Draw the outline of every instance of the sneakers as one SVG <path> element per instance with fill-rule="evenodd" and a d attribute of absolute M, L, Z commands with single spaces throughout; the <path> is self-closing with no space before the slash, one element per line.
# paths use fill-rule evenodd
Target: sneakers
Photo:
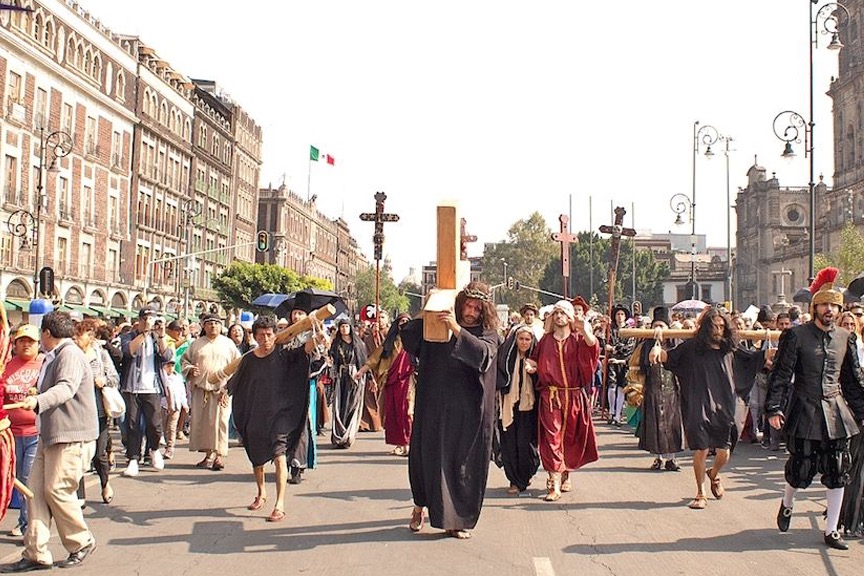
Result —
<path fill-rule="evenodd" d="M 25 528 L 18 524 L 13 529 L 9 534 L 10 536 L 15 537 L 22 537 L 24 532 Z"/>
<path fill-rule="evenodd" d="M 790 526 L 792 511 L 792 507 L 786 507 L 781 499 L 780 507 L 777 516 L 777 523 L 778 529 L 782 532 L 787 532 Z M 826 534 L 826 544 L 828 537 Z"/>
<path fill-rule="evenodd" d="M 165 466 L 163 456 L 161 452 L 157 449 L 150 452 L 151 462 L 152 467 L 157 470 L 163 470 Z"/>
<path fill-rule="evenodd" d="M 125 470 L 123 473 L 123 476 L 128 477 L 134 477 L 138 476 L 139 472 L 138 460 L 129 460 L 129 461 Z"/>

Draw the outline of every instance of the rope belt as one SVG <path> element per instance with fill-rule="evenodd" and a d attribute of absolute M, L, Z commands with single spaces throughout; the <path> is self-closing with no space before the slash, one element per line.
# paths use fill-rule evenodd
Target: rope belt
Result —
<path fill-rule="evenodd" d="M 584 387 L 548 386 L 547 388 L 549 391 L 549 399 L 550 407 L 554 402 L 557 406 L 557 408 L 561 408 L 562 406 L 560 397 L 558 393 L 559 390 L 569 391 L 570 390 L 584 390 Z"/>

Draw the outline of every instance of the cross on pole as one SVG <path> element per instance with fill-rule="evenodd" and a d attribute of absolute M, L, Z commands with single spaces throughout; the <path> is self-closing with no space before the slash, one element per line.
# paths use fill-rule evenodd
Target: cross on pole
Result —
<path fill-rule="evenodd" d="M 387 197 L 385 193 L 378 191 L 374 196 L 376 204 L 374 213 L 360 213 L 360 219 L 364 221 L 370 221 L 374 222 L 374 232 L 373 236 L 374 254 L 374 258 L 376 262 L 376 282 L 375 299 L 376 323 L 378 323 L 379 333 L 381 328 L 380 299 L 380 262 L 382 258 L 384 238 L 383 229 L 384 222 L 398 222 L 399 216 L 394 213 L 385 213 L 384 208 L 384 203 Z"/>
<path fill-rule="evenodd" d="M 569 217 L 563 214 L 559 216 L 560 226 L 560 231 L 551 235 L 552 240 L 561 243 L 561 252 L 563 291 L 564 299 L 569 298 L 569 281 L 570 275 L 569 252 L 569 247 L 571 242 L 578 243 L 578 236 L 569 233 Z"/>
<path fill-rule="evenodd" d="M 614 211 L 614 222 L 612 226 L 602 225 L 599 229 L 601 233 L 611 234 L 611 240 L 607 287 L 608 287 L 608 317 L 612 320 L 612 312 L 616 279 L 620 253 L 620 242 L 622 236 L 632 237 L 636 236 L 636 231 L 631 228 L 624 228 L 623 223 L 626 210 L 622 207 L 616 207 Z M 604 381 L 602 393 L 603 408 L 606 408 L 606 403 L 608 383 L 608 353 L 604 353 L 604 367 L 603 371 Z M 606 323 L 606 342 L 610 342 L 611 321 Z"/>
<path fill-rule="evenodd" d="M 464 261 L 468 259 L 467 252 L 467 244 L 472 243 L 477 241 L 477 235 L 470 235 L 466 233 L 466 219 L 461 217 L 460 224 L 460 260 Z"/>

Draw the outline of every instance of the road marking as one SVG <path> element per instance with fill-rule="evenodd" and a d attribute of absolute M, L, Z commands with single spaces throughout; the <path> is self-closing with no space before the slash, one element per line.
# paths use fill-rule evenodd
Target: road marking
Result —
<path fill-rule="evenodd" d="M 555 574 L 551 561 L 548 557 L 534 557 L 533 562 L 536 576 L 555 576 Z"/>

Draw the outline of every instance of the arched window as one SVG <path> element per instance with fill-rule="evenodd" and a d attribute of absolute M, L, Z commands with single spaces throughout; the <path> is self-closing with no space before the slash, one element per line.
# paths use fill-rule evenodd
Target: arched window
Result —
<path fill-rule="evenodd" d="M 41 12 L 37 12 L 34 17 L 33 20 L 32 38 L 38 43 L 42 43 L 42 35 L 44 26 L 43 21 L 43 17 Z"/>
<path fill-rule="evenodd" d="M 48 49 L 53 51 L 54 49 L 55 34 L 54 25 L 52 21 L 49 18 L 44 25 L 44 32 L 42 40 L 43 46 Z"/>
<path fill-rule="evenodd" d="M 184 140 L 189 140 L 191 136 L 191 124 L 190 122 L 187 118 L 184 123 L 183 136 Z"/>
<path fill-rule="evenodd" d="M 125 98 L 125 76 L 122 70 L 118 71 L 115 86 L 115 96 L 119 98 Z M 145 103 L 146 101 L 146 95 L 145 97 Z"/>
<path fill-rule="evenodd" d="M 850 124 L 847 129 L 846 139 L 847 165 L 852 170 L 856 164 L 856 151 L 855 132 L 854 127 Z"/>
<path fill-rule="evenodd" d="M 177 133 L 179 132 L 178 112 L 172 107 L 170 115 L 170 123 L 169 128 L 172 132 Z"/>
<path fill-rule="evenodd" d="M 84 52 L 83 63 L 83 71 L 88 75 L 92 75 L 92 56 L 88 47 Z"/>
<path fill-rule="evenodd" d="M 164 125 L 168 126 L 168 108 L 166 103 L 162 102 L 159 109 L 159 122 Z"/>
<path fill-rule="evenodd" d="M 102 66 L 101 59 L 98 53 L 94 55 L 93 64 L 92 77 L 97 80 L 101 82 L 102 72 Z"/>
<path fill-rule="evenodd" d="M 158 109 L 158 101 L 156 93 L 152 93 L 150 99 L 150 109 L 149 113 L 153 119 L 157 119 Z"/>
<path fill-rule="evenodd" d="M 70 36 L 67 42 L 66 59 L 67 63 L 71 64 L 72 66 L 76 66 L 75 59 L 75 53 L 76 49 L 74 36 Z"/>

